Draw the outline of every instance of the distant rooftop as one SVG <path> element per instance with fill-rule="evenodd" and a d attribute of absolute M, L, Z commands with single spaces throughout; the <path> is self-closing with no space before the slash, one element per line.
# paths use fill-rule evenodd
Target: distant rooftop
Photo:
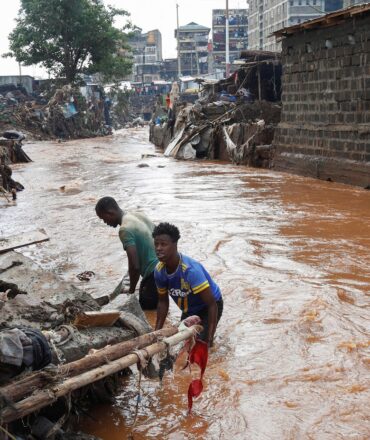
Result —
<path fill-rule="evenodd" d="M 179 28 L 180 31 L 210 31 L 210 28 L 198 24 L 194 22 L 190 22 L 192 23 L 188 23 L 187 25 L 181 26 Z"/>

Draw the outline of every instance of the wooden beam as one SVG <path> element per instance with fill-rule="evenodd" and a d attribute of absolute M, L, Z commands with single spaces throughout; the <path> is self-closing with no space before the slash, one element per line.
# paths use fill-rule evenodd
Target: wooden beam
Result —
<path fill-rule="evenodd" d="M 161 338 L 172 336 L 178 332 L 177 327 L 170 327 L 160 330 L 145 334 L 127 341 L 120 342 L 116 344 L 107 346 L 76 361 L 58 366 L 57 374 L 55 375 L 51 372 L 41 371 L 29 374 L 20 379 L 16 378 L 11 383 L 0 388 L 0 395 L 5 396 L 10 402 L 16 402 L 26 397 L 35 391 L 47 385 L 51 385 L 56 381 L 67 377 L 71 377 L 119 358 L 136 349 L 140 349 L 156 341 Z"/>
<path fill-rule="evenodd" d="M 49 241 L 49 238 L 46 233 L 44 229 L 35 230 L 19 234 L 0 239 L 0 254 L 13 250 L 34 244 Z"/>
<path fill-rule="evenodd" d="M 0 423 L 5 424 L 24 417 L 56 402 L 59 398 L 85 386 L 117 373 L 138 362 L 138 355 L 132 353 L 118 359 L 100 367 L 91 370 L 84 373 L 68 379 L 53 387 L 37 391 L 29 397 L 11 406 L 8 406 L 0 412 Z M 196 335 L 203 327 L 195 325 L 179 332 L 173 336 L 164 339 L 164 340 L 145 347 L 145 350 L 141 350 L 141 355 L 147 359 L 158 353 L 165 351 L 170 346 L 176 345 Z"/>

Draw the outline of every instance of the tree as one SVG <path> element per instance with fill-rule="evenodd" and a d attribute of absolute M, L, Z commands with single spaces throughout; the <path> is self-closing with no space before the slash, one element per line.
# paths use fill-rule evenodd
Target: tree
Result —
<path fill-rule="evenodd" d="M 130 72 L 132 65 L 131 59 L 126 56 L 127 44 L 127 35 L 124 31 L 130 28 L 131 24 L 126 24 L 120 29 L 114 26 L 115 18 L 129 15 L 125 10 L 109 7 L 105 7 L 102 0 L 21 0 L 21 7 L 18 15 L 16 27 L 9 36 L 10 44 L 10 52 L 4 55 L 13 57 L 19 62 L 25 65 L 31 65 L 38 64 L 44 67 L 53 75 L 66 78 L 67 82 L 71 83 L 75 81 L 79 73 L 100 73 L 107 78 L 119 78 Z"/>

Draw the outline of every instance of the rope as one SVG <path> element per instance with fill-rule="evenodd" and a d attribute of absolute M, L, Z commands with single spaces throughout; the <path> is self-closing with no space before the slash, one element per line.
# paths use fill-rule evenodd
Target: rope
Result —
<path fill-rule="evenodd" d="M 138 393 L 136 401 L 134 417 L 133 425 L 132 423 L 130 431 L 128 438 L 130 440 L 134 439 L 133 433 L 137 423 L 138 416 L 139 406 L 142 400 L 142 390 L 141 386 L 142 374 L 142 370 L 148 366 L 149 360 L 149 355 L 146 349 L 144 348 L 140 350 L 135 350 L 130 353 L 137 355 L 138 361 L 137 366 L 139 371 L 138 388 Z M 148 357 L 145 357 L 143 351 L 145 352 Z"/>
<path fill-rule="evenodd" d="M 67 338 L 59 342 L 56 342 L 56 345 L 59 346 L 66 344 L 68 342 L 73 339 L 75 332 L 75 328 L 71 325 L 67 325 L 63 324 L 65 325 L 60 325 L 58 328 L 58 330 L 62 329 L 66 329 L 68 331 L 68 335 Z"/>

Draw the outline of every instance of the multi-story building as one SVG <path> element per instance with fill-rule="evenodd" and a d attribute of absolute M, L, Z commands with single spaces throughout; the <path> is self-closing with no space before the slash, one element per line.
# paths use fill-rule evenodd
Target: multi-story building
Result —
<path fill-rule="evenodd" d="M 358 4 L 368 3 L 368 0 L 343 0 L 343 8 L 345 8 Z"/>
<path fill-rule="evenodd" d="M 152 82 L 160 79 L 160 74 L 162 58 L 162 38 L 159 30 L 152 30 L 146 33 L 142 33 L 139 31 L 135 32 L 128 42 L 132 50 L 133 62 L 133 71 L 130 79 L 133 81 L 149 84 Z"/>
<path fill-rule="evenodd" d="M 275 37 L 271 34 L 282 28 L 320 17 L 325 14 L 343 8 L 343 0 L 249 0 L 249 24 L 248 35 L 249 49 L 254 50 L 258 50 L 281 51 L 281 46 L 280 42 L 276 42 Z"/>
<path fill-rule="evenodd" d="M 230 63 L 239 58 L 240 56 L 240 52 L 248 48 L 248 9 L 231 9 L 229 12 L 229 53 Z M 226 53 L 226 9 L 214 9 L 212 12 L 212 29 L 213 51 L 213 58 L 214 68 L 221 68 L 225 69 Z"/>
<path fill-rule="evenodd" d="M 210 28 L 192 22 L 184 26 L 179 26 L 179 52 L 181 63 L 181 75 L 200 75 L 208 73 L 208 39 Z M 177 38 L 177 28 L 175 31 L 175 38 Z"/>

